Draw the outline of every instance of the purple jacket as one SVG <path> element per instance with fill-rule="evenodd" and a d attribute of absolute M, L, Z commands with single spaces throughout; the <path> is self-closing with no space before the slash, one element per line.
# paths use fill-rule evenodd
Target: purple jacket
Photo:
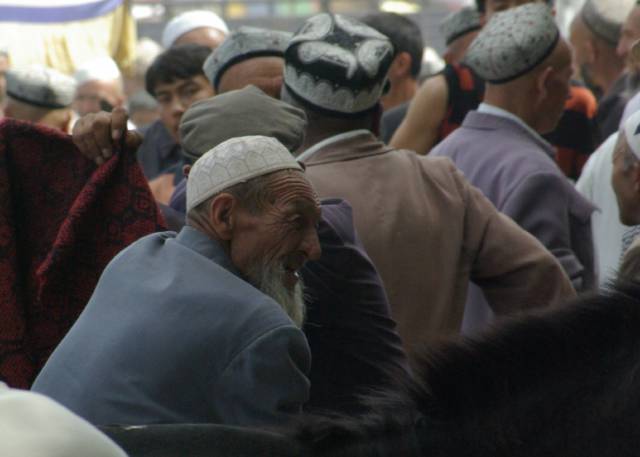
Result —
<path fill-rule="evenodd" d="M 564 176 L 553 160 L 554 149 L 540 137 L 535 136 L 513 120 L 486 113 L 471 110 L 460 127 L 432 150 L 431 155 L 449 157 L 472 184 L 480 189 L 499 210 L 510 217 L 539 240 L 558 259 L 577 290 L 582 291 L 595 288 L 596 282 L 590 215 L 596 208 L 581 196 Z"/>

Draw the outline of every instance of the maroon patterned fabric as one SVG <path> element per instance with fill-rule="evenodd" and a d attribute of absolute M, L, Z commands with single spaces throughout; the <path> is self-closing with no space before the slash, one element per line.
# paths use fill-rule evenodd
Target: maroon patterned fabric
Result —
<path fill-rule="evenodd" d="M 28 388 L 51 352 L 68 330 L 89 299 L 104 267 L 122 249 L 144 235 L 164 229 L 165 225 L 133 153 L 117 154 L 101 167 L 97 167 L 79 153 L 68 136 L 43 127 L 5 119 L 0 122 L 0 379 L 13 387 Z"/>

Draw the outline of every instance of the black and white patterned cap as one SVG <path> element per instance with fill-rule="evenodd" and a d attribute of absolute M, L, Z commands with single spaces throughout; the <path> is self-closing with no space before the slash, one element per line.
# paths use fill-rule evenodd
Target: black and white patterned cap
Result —
<path fill-rule="evenodd" d="M 464 61 L 481 77 L 490 83 L 499 84 L 513 80 L 527 73 L 541 63 L 551 54 L 559 40 L 560 34 L 551 10 L 546 4 L 536 3 L 530 3 L 495 14 L 491 18 L 469 47 Z"/>
<path fill-rule="evenodd" d="M 217 90 L 222 75 L 231 66 L 239 62 L 253 57 L 270 56 L 282 56 L 293 34 L 287 32 L 250 27 L 241 27 L 235 32 L 229 35 L 218 48 L 216 48 L 203 64 L 203 70 L 213 87 Z"/>
<path fill-rule="evenodd" d="M 448 45 L 458 38 L 466 34 L 481 28 L 481 16 L 475 7 L 465 7 L 446 16 L 442 21 L 439 27 L 440 31 L 444 37 L 446 45 Z"/>
<path fill-rule="evenodd" d="M 285 53 L 285 68 L 284 81 L 287 91 L 302 103 L 335 115 L 355 115 L 363 113 L 376 106 L 387 85 L 387 73 L 394 56 L 393 46 L 386 36 L 357 20 L 343 16 L 324 13 L 309 18 L 293 37 Z"/>
<path fill-rule="evenodd" d="M 70 106 L 74 98 L 76 87 L 76 83 L 73 78 L 50 68 L 42 66 L 32 66 L 28 67 L 11 69 L 6 72 L 6 89 L 7 95 L 16 100 L 27 104 L 45 108 L 54 109 L 66 108 Z"/>
<path fill-rule="evenodd" d="M 628 15 L 634 7 L 636 0 L 587 0 L 583 6 L 580 14 L 583 21 L 592 33 L 612 46 L 616 46 L 620 38 L 622 26 Z"/>

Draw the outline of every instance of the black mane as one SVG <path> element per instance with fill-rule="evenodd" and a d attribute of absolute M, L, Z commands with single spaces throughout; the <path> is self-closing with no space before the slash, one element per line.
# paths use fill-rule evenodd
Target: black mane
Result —
<path fill-rule="evenodd" d="M 640 455 L 640 284 L 617 284 L 608 292 L 578 299 L 562 308 L 530 314 L 502 322 L 483 336 L 458 342 L 451 342 L 425 352 L 421 365 L 422 374 L 389 391 L 369 396 L 366 400 L 369 412 L 359 417 L 307 417 L 297 428 L 295 438 L 313 451 L 309 455 L 336 456 L 502 456 L 623 457 Z"/>

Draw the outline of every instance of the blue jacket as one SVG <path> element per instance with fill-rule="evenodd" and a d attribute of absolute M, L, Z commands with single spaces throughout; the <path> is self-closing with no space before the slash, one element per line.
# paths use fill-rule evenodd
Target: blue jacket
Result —
<path fill-rule="evenodd" d="M 294 413 L 298 413 L 308 397 L 309 383 L 306 376 L 310 366 L 310 353 L 304 334 L 292 322 L 278 304 L 240 278 L 220 245 L 196 229 L 186 226 L 177 236 L 174 232 L 157 233 L 143 238 L 123 251 L 107 266 L 87 307 L 53 354 L 34 383 L 33 390 L 51 397 L 94 424 L 219 423 L 238 425 L 271 425 L 284 423 Z"/>

